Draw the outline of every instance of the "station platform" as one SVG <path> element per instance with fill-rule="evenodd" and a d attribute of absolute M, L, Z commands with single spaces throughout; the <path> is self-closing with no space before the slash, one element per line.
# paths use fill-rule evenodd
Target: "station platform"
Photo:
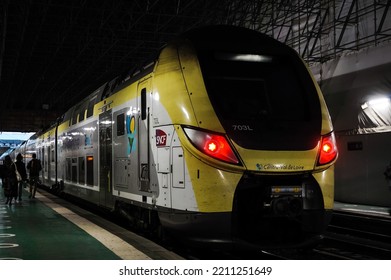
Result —
<path fill-rule="evenodd" d="M 23 190 L 23 199 L 19 202 L 13 202 L 12 205 L 5 204 L 4 192 L 0 181 L 0 260 L 22 259 L 27 260 L 182 260 L 183 258 L 157 244 L 71 203 L 44 190 L 37 189 L 36 198 L 30 199 L 27 189 Z M 343 203 L 336 201 L 334 209 L 339 211 L 352 212 L 368 215 L 390 217 L 390 208 Z"/>
<path fill-rule="evenodd" d="M 371 216 L 391 217 L 390 215 L 391 213 L 391 208 L 389 207 L 374 206 L 357 204 L 347 203 L 336 201 L 334 203 L 334 210 L 349 212 Z"/>
<path fill-rule="evenodd" d="M 38 189 L 35 198 L 28 198 L 29 194 L 25 189 L 21 201 L 16 203 L 13 200 L 12 205 L 5 204 L 4 192 L 0 183 L 0 259 L 49 260 L 157 260 L 169 260 L 182 259 L 181 257 L 151 241 L 129 231 L 49 193 Z"/>

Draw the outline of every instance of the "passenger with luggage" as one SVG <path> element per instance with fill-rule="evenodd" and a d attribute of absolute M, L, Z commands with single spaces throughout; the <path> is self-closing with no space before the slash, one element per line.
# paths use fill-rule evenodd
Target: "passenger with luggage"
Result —
<path fill-rule="evenodd" d="M 34 152 L 32 155 L 32 160 L 28 162 L 27 167 L 28 171 L 29 169 L 30 185 L 30 193 L 29 198 L 35 198 L 36 191 L 37 185 L 39 182 L 39 174 L 42 169 L 41 163 L 39 159 L 36 158 L 36 154 Z"/>

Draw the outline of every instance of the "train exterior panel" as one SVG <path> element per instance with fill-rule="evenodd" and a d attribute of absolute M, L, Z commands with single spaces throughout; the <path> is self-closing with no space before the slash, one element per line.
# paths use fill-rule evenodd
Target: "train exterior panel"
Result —
<path fill-rule="evenodd" d="M 134 224 L 153 231 L 166 230 L 192 240 L 222 243 L 238 243 L 261 247 L 299 246 L 319 235 L 326 228 L 333 206 L 334 184 L 334 165 L 337 154 L 331 121 L 320 90 L 301 58 L 290 48 L 260 33 L 236 27 L 219 26 L 203 28 L 186 33 L 164 47 L 153 62 L 105 84 L 70 110 L 49 130 L 39 134 L 33 145 L 44 163 L 43 182 L 62 192 L 68 193 L 125 215 Z"/>

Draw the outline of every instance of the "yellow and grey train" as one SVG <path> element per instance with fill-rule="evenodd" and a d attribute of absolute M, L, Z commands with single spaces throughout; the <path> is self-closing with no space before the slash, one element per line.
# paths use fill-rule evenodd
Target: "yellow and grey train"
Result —
<path fill-rule="evenodd" d="M 252 30 L 230 26 L 209 26 L 188 31 L 163 47 L 152 62 L 108 82 L 70 109 L 50 128 L 34 136 L 20 148 L 26 154 L 34 151 L 43 163 L 42 184 L 58 187 L 63 192 L 125 215 L 136 225 L 150 231 L 165 231 L 193 241 L 265 247 L 301 246 L 319 236 L 327 226 L 332 213 L 334 197 L 334 164 L 338 155 L 331 120 L 320 89 L 303 61 L 293 49 L 267 36 Z"/>

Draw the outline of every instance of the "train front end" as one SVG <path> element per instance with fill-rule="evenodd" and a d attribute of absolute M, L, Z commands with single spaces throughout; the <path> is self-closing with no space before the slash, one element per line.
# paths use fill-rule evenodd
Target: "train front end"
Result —
<path fill-rule="evenodd" d="M 176 222 L 189 232 L 193 239 L 207 239 L 217 242 L 231 241 L 252 246 L 271 247 L 303 246 L 314 240 L 325 230 L 331 217 L 334 193 L 334 164 L 337 157 L 337 151 L 333 130 L 328 111 L 320 90 L 302 59 L 290 48 L 264 35 L 245 29 L 230 27 L 229 31 L 217 27 L 191 32 L 176 46 L 182 74 L 193 110 L 195 121 L 176 125 L 176 131 L 184 149 L 184 155 L 198 211 L 187 215 L 185 221 Z"/>

